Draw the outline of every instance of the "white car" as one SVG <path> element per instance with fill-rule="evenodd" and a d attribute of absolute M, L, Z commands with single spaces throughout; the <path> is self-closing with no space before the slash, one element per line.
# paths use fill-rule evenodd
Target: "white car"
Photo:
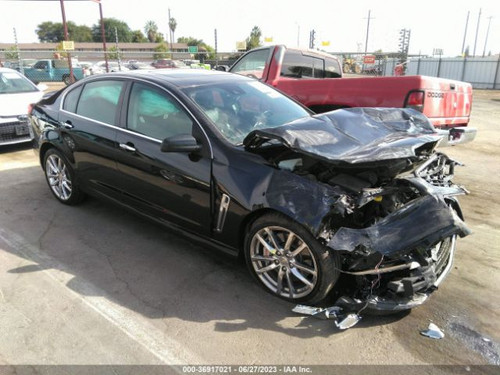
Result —
<path fill-rule="evenodd" d="M 44 85 L 37 86 L 18 72 L 14 70 L 6 68 L 0 68 L 0 146 L 11 144 L 26 142 L 32 140 L 32 131 L 29 125 L 27 114 L 30 104 L 38 102 L 43 96 L 43 91 L 47 87 Z"/>

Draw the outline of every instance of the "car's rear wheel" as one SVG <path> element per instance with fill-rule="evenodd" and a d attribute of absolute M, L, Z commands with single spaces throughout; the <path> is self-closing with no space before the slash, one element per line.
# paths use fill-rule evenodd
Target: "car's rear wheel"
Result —
<path fill-rule="evenodd" d="M 245 256 L 248 268 L 263 288 L 281 298 L 296 303 L 318 303 L 326 297 L 339 277 L 339 257 L 337 253 L 330 251 L 311 235 L 304 227 L 288 218 L 278 214 L 270 214 L 257 219 L 251 226 L 245 240 Z"/>
<path fill-rule="evenodd" d="M 47 182 L 54 196 L 61 202 L 65 204 L 72 205 L 79 203 L 83 199 L 84 195 L 75 183 L 74 172 L 66 158 L 57 149 L 49 149 L 44 156 L 44 170 Z"/>

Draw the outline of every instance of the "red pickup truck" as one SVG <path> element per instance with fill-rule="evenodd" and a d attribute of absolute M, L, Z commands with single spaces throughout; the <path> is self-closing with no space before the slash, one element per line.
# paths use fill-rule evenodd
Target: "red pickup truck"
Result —
<path fill-rule="evenodd" d="M 282 91 L 317 113 L 325 112 L 341 108 L 358 107 L 411 107 L 423 113 L 444 137 L 441 145 L 450 145 L 468 142 L 474 139 L 477 130 L 468 126 L 472 102 L 472 86 L 468 83 L 440 78 L 421 76 L 342 78 L 342 70 L 338 59 L 331 55 L 317 51 L 294 49 L 279 45 L 254 49 L 241 56 L 228 71 L 256 78 Z"/>

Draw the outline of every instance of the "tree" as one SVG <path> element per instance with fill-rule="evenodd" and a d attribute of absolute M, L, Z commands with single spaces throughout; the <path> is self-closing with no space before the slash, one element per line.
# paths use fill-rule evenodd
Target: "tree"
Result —
<path fill-rule="evenodd" d="M 206 44 L 203 40 L 194 38 L 192 37 L 181 37 L 176 41 L 179 43 L 184 43 L 188 45 L 189 46 L 197 46 L 203 48 L 208 52 L 204 53 L 200 53 L 195 55 L 195 59 L 202 60 L 205 58 L 207 58 L 211 59 L 215 58 L 215 49 L 212 47 Z"/>
<path fill-rule="evenodd" d="M 189 46 L 201 46 L 205 44 L 202 39 L 198 39 L 191 37 L 180 37 L 179 39 L 178 37 L 177 43 L 184 43 L 188 45 Z"/>
<path fill-rule="evenodd" d="M 148 40 L 144 35 L 141 30 L 135 30 L 133 31 L 132 32 L 132 42 L 135 43 L 144 43 L 148 41 Z"/>
<path fill-rule="evenodd" d="M 38 37 L 40 42 L 45 43 L 56 43 L 64 40 L 64 34 L 63 27 L 61 23 L 54 23 L 50 21 L 46 21 L 38 25 L 35 31 Z"/>
<path fill-rule="evenodd" d="M 110 46 L 112 47 L 108 48 L 108 59 L 111 60 L 118 60 L 123 58 L 123 53 L 115 46 Z"/>
<path fill-rule="evenodd" d="M 259 27 L 258 26 L 254 26 L 251 32 L 249 37 L 246 40 L 247 47 L 247 51 L 261 46 L 262 45 L 260 40 L 262 35 L 262 33 Z"/>
<path fill-rule="evenodd" d="M 64 28 L 62 23 L 54 23 L 50 21 L 46 21 L 38 25 L 35 31 L 37 34 L 40 42 L 46 42 L 57 43 L 64 40 Z M 67 24 L 69 41 L 70 40 L 77 42 L 92 42 L 92 31 L 90 27 L 83 25 L 76 25 L 73 21 L 68 21 Z"/>
<path fill-rule="evenodd" d="M 169 28 L 171 32 L 171 41 L 173 42 L 175 39 L 175 31 L 177 26 L 177 22 L 174 17 L 173 19 L 172 16 L 169 20 Z"/>
<path fill-rule="evenodd" d="M 167 53 L 169 50 L 168 46 L 164 43 L 160 43 L 154 50 L 156 52 L 153 54 L 153 58 L 156 59 L 168 58 L 170 55 Z"/>
<path fill-rule="evenodd" d="M 115 41 L 115 29 L 116 27 L 118 37 L 118 41 L 125 43 L 132 42 L 133 33 L 127 24 L 124 22 L 114 18 L 103 18 L 105 33 L 105 37 L 107 41 Z M 102 42 L 100 21 L 92 26 L 92 34 L 94 42 Z"/>
<path fill-rule="evenodd" d="M 8 60 L 19 60 L 20 57 L 19 52 L 16 46 L 13 46 L 5 50 L 5 59 Z"/>
<path fill-rule="evenodd" d="M 153 21 L 149 20 L 151 21 L 147 21 L 144 27 L 144 31 L 146 35 L 148 40 L 152 43 L 156 41 L 156 37 L 158 32 L 158 28 L 157 24 Z"/>
<path fill-rule="evenodd" d="M 156 37 L 154 42 L 157 43 L 162 43 L 164 42 L 164 38 L 163 33 L 158 33 L 157 32 Z"/>
<path fill-rule="evenodd" d="M 85 25 L 75 25 L 75 27 L 70 27 L 70 23 L 68 21 L 68 29 L 69 39 L 74 41 L 77 42 L 92 42 L 93 40 L 92 29 L 89 27 Z"/>

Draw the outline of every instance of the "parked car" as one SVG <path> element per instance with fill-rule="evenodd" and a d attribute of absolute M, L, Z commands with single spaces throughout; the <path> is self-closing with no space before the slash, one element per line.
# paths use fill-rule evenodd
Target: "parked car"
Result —
<path fill-rule="evenodd" d="M 68 62 L 65 60 L 56 60 L 45 59 L 43 60 L 38 60 L 32 67 L 23 69 L 26 77 L 36 84 L 40 82 L 63 82 L 67 85 L 71 84 L 72 80 L 70 74 L 70 70 L 68 66 Z M 74 80 L 81 80 L 84 76 L 83 69 L 75 63 L 72 67 L 72 71 Z"/>
<path fill-rule="evenodd" d="M 8 68 L 13 69 L 19 71 L 21 70 L 19 64 L 19 60 L 14 60 L 16 61 L 7 61 L 3 64 L 5 68 Z M 35 64 L 37 60 L 35 59 L 22 59 L 21 62 L 23 69 L 32 67 Z"/>
<path fill-rule="evenodd" d="M 18 143 L 27 142 L 32 139 L 32 132 L 28 120 L 28 107 L 42 98 L 45 86 L 36 86 L 22 75 L 13 69 L 4 68 L 0 68 L 0 146 Z"/>
<path fill-rule="evenodd" d="M 126 67 L 130 70 L 150 70 L 155 68 L 153 67 L 152 66 L 152 65 L 141 62 L 140 62 L 134 61 L 136 62 L 131 62 L 127 63 Z"/>
<path fill-rule="evenodd" d="M 185 63 L 179 60 L 165 59 L 157 59 L 151 64 L 154 68 L 161 69 L 167 68 L 174 69 L 178 68 L 183 69 L 189 68 Z"/>
<path fill-rule="evenodd" d="M 275 89 L 248 77 L 214 71 L 172 70 L 118 73 L 89 77 L 39 102 L 30 113 L 35 135 L 34 144 L 50 190 L 62 204 L 78 204 L 86 194 L 107 198 L 164 225 L 189 235 L 196 240 L 236 255 L 243 254 L 249 270 L 265 290 L 291 302 L 319 303 L 332 292 L 344 312 L 367 310 L 397 311 L 412 308 L 424 302 L 451 270 L 457 237 L 469 234 L 455 196 L 466 193 L 465 189 L 452 183 L 455 162 L 434 150 L 441 139 L 427 118 L 414 109 L 382 109 L 366 108 L 344 109 L 317 115 Z"/>

